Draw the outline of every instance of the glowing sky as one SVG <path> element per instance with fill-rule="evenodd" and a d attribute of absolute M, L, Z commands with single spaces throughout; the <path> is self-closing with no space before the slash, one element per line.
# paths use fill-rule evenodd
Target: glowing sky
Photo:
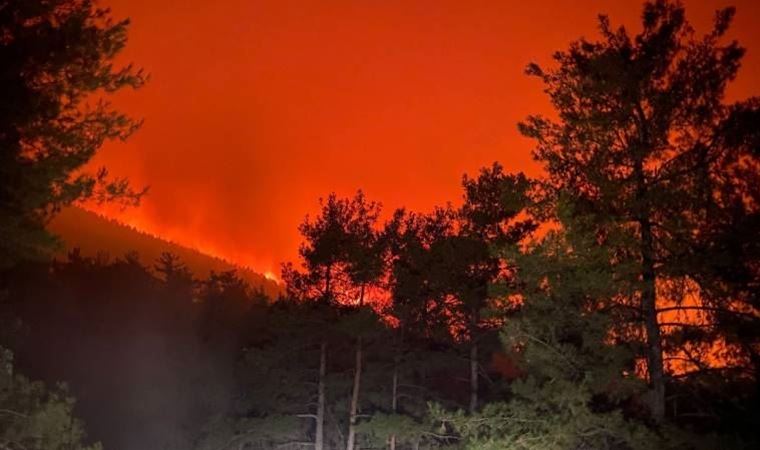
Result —
<path fill-rule="evenodd" d="M 347 195 L 360 188 L 388 209 L 403 206 L 422 210 L 459 197 L 460 176 L 498 159 L 509 170 L 537 171 L 530 158 L 531 143 L 517 134 L 516 123 L 530 113 L 549 111 L 539 82 L 522 74 L 529 61 L 548 62 L 552 53 L 580 36 L 595 37 L 597 12 L 607 12 L 614 22 L 636 30 L 641 1 L 511 1 L 271 0 L 102 0 L 119 17 L 130 17 L 133 22 L 123 61 L 133 61 L 151 73 L 151 82 L 139 92 L 121 94 L 114 100 L 118 107 L 146 120 L 143 129 L 126 144 L 109 144 L 94 162 L 151 189 L 139 208 L 108 214 L 150 232 L 257 269 L 279 273 L 279 262 L 295 259 L 299 238 L 296 228 L 307 212 L 314 212 L 318 198 L 332 191 Z M 699 32 L 706 30 L 717 7 L 736 4 L 738 13 L 731 35 L 749 48 L 742 72 L 730 92 L 733 99 L 759 93 L 760 67 L 760 1 L 686 1 L 688 16 Z"/>

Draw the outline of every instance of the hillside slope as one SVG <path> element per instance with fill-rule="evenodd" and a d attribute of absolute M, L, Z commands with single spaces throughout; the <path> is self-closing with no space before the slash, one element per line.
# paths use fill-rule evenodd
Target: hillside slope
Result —
<path fill-rule="evenodd" d="M 239 276 L 245 280 L 254 288 L 260 288 L 273 299 L 281 292 L 281 287 L 274 281 L 247 268 L 237 266 L 227 261 L 205 254 L 193 249 L 150 235 L 118 222 L 79 208 L 71 207 L 62 211 L 49 226 L 50 230 L 61 237 L 65 244 L 64 252 L 78 247 L 83 255 L 94 256 L 103 252 L 112 257 L 119 257 L 133 251 L 138 253 L 143 264 L 151 266 L 163 252 L 169 252 L 178 256 L 197 277 L 206 278 L 211 270 L 218 272 L 236 269 Z"/>

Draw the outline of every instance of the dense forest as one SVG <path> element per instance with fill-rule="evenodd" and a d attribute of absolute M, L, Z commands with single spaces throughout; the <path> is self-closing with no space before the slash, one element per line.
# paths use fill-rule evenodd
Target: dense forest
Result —
<path fill-rule="evenodd" d="M 47 226 L 47 230 L 58 236 L 64 243 L 52 257 L 65 260 L 69 251 L 78 250 L 82 256 L 94 257 L 112 255 L 122 256 L 131 253 L 137 253 L 140 259 L 148 264 L 159 259 L 163 253 L 170 253 L 181 259 L 182 263 L 198 278 L 207 277 L 212 271 L 217 273 L 234 270 L 236 274 L 254 289 L 263 291 L 268 297 L 275 298 L 283 291 L 282 285 L 270 277 L 256 272 L 252 269 L 194 249 L 176 242 L 168 241 L 94 212 L 76 206 L 72 206 L 61 210 Z"/>
<path fill-rule="evenodd" d="M 115 22 L 90 0 L 0 0 L 0 398 L 0 450 L 140 449 L 195 450 L 292 449 L 514 449 L 518 450 L 753 449 L 760 446 L 760 98 L 727 103 L 724 92 L 738 72 L 745 49 L 726 38 L 735 10 L 718 10 L 711 31 L 699 36 L 689 24 L 682 4 L 660 0 L 644 3 L 640 31 L 634 35 L 602 15 L 595 40 L 580 39 L 556 53 L 550 67 L 529 64 L 525 75 L 539 78 L 556 112 L 551 117 L 530 116 L 517 126 L 535 144 L 534 156 L 544 170 L 539 178 L 508 172 L 497 162 L 461 179 L 461 198 L 428 211 L 386 210 L 359 191 L 347 199 L 330 193 L 301 225 L 300 259 L 282 266 L 283 292 L 276 297 L 250 286 L 233 270 L 198 276 L 172 252 L 147 261 L 138 254 L 86 256 L 74 249 L 64 258 L 53 256 L 61 244 L 46 226 L 66 206 L 86 201 L 137 204 L 147 192 L 105 172 L 82 170 L 106 140 L 127 138 L 141 125 L 96 96 L 126 88 L 139 88 L 148 78 L 132 66 L 116 69 L 112 61 L 126 44 L 128 21 Z"/>

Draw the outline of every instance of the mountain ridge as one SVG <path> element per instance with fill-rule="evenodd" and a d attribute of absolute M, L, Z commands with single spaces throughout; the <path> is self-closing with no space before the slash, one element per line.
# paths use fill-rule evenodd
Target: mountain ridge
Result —
<path fill-rule="evenodd" d="M 169 252 L 177 256 L 197 277 L 206 278 L 211 271 L 218 272 L 233 270 L 254 289 L 260 289 L 271 298 L 276 298 L 282 291 L 281 285 L 264 275 L 249 268 L 224 259 L 146 232 L 113 219 L 79 207 L 69 207 L 62 210 L 49 224 L 48 229 L 61 238 L 64 243 L 63 249 L 55 256 L 64 255 L 74 249 L 78 249 L 85 256 L 96 256 L 103 253 L 113 256 L 120 256 L 136 251 L 142 263 L 151 267 L 163 252 Z"/>

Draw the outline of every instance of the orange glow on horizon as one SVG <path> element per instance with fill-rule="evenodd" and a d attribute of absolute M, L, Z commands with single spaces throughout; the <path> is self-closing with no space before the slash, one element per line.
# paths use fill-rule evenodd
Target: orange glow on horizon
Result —
<path fill-rule="evenodd" d="M 183 233 L 181 229 L 165 234 L 156 233 L 143 226 L 141 221 L 137 220 L 117 209 L 110 207 L 84 204 L 79 206 L 86 210 L 125 226 L 138 230 L 140 233 L 190 249 L 195 250 L 203 254 L 234 265 L 242 269 L 247 269 L 262 275 L 269 280 L 280 283 L 280 279 L 275 273 L 272 267 L 262 264 L 258 261 L 249 259 L 246 255 L 239 254 L 235 258 L 221 252 L 211 243 L 191 234 Z"/>
<path fill-rule="evenodd" d="M 374 2 L 305 0 L 299 1 L 198 1 L 101 0 L 118 18 L 131 17 L 130 39 L 121 61 L 135 63 L 151 74 L 151 80 L 141 91 L 120 93 L 113 101 L 121 109 L 146 121 L 144 127 L 126 143 L 109 143 L 93 163 L 151 189 L 139 207 L 121 211 L 110 206 L 96 210 L 146 232 L 242 265 L 276 279 L 281 262 L 295 260 L 300 239 L 297 229 L 305 214 L 316 212 L 317 200 L 333 191 L 346 196 L 362 188 L 369 199 L 381 201 L 386 212 L 401 206 L 424 211 L 461 197 L 460 177 L 498 159 L 508 171 L 539 172 L 529 153 L 533 143 L 517 134 L 516 123 L 529 114 L 552 112 L 538 80 L 523 75 L 528 62 L 550 63 L 551 54 L 581 36 L 596 37 L 596 13 L 607 12 L 613 22 L 637 30 L 642 1 L 569 0 L 526 2 L 500 1 L 390 1 Z M 757 93 L 755 80 L 760 79 L 760 3 L 749 0 L 686 0 L 687 15 L 699 34 L 708 30 L 715 9 L 734 4 L 738 12 L 730 35 L 748 48 L 741 73 L 729 92 L 733 100 Z"/>

